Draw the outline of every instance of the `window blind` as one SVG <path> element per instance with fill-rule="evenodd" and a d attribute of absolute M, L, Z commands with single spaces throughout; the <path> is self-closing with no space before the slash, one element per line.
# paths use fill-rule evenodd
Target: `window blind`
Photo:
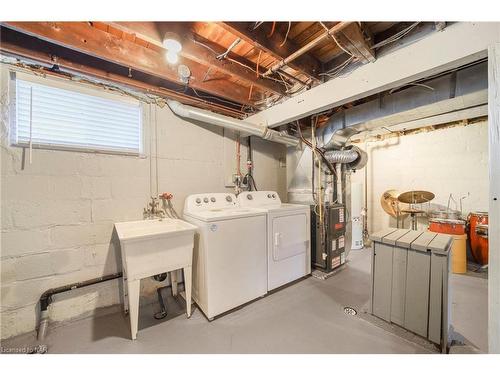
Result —
<path fill-rule="evenodd" d="M 84 150 L 109 151 L 139 154 L 142 150 L 142 110 L 139 102 L 109 99 L 98 95 L 92 95 L 16 78 L 16 119 L 14 132 L 15 144 L 29 144 L 31 138 L 32 145 L 38 145 L 57 148 L 74 148 Z"/>

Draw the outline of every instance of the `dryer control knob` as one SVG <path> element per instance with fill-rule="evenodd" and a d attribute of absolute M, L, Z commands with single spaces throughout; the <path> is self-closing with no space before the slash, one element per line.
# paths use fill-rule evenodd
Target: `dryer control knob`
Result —
<path fill-rule="evenodd" d="M 216 202 L 216 198 L 214 197 L 212 197 L 210 198 L 211 202 Z"/>
<path fill-rule="evenodd" d="M 267 197 L 270 198 L 273 196 L 270 194 L 268 194 Z"/>
<path fill-rule="evenodd" d="M 201 198 L 197 198 L 196 201 L 197 204 L 200 204 L 201 202 Z"/>
<path fill-rule="evenodd" d="M 247 194 L 247 198 L 248 200 L 252 200 L 253 198 L 254 197 L 250 194 Z"/>
<path fill-rule="evenodd" d="M 208 201 L 210 200 L 206 197 L 202 200 L 206 203 L 210 202 Z"/>
<path fill-rule="evenodd" d="M 232 198 L 229 194 L 227 197 L 226 195 L 226 201 L 228 202 L 232 202 Z"/>
<path fill-rule="evenodd" d="M 276 194 L 272 194 L 272 198 L 276 198 Z"/>

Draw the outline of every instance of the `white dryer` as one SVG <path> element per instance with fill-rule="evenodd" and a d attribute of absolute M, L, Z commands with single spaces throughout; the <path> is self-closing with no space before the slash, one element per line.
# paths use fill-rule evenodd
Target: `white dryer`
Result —
<path fill-rule="evenodd" d="M 238 200 L 242 207 L 264 209 L 267 213 L 267 285 L 269 291 L 305 276 L 311 273 L 310 223 L 310 207 L 306 205 L 282 203 L 278 194 L 272 191 L 252 191 L 239 193 Z"/>
<path fill-rule="evenodd" d="M 209 320 L 236 307 L 267 294 L 266 211 L 252 208 L 241 208 L 234 194 L 226 193 L 188 195 L 185 201 L 183 216 L 185 220 L 197 226 L 193 256 L 192 296 L 194 300 Z"/>

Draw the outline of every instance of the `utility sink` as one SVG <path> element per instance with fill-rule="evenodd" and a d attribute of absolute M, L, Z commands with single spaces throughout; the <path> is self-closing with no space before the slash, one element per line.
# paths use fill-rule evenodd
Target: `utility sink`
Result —
<path fill-rule="evenodd" d="M 194 225 L 178 219 L 155 219 L 116 223 L 115 226 L 121 246 L 122 260 L 125 271 L 128 279 L 140 279 L 166 272 L 174 266 L 179 265 L 179 267 L 173 269 L 181 268 L 188 260 L 192 259 L 192 255 L 194 239 L 194 235 L 196 228 Z"/>
<path fill-rule="evenodd" d="M 188 232 L 194 233 L 196 227 L 189 223 L 178 219 L 158 219 L 154 220 L 144 220 L 116 223 L 115 225 L 120 241 L 134 241 L 149 238 L 159 237 L 163 238 L 176 236 L 184 234 Z"/>
<path fill-rule="evenodd" d="M 191 271 L 195 232 L 197 227 L 182 220 L 176 219 L 155 219 L 153 220 L 145 220 L 115 223 L 115 227 L 120 241 L 123 268 L 125 312 L 128 312 L 130 306 L 130 317 L 132 338 L 136 339 L 139 298 L 140 280 L 149 277 L 162 273 L 171 272 L 172 290 L 176 292 L 176 270 L 184 269 L 184 277 L 187 308 L 187 316 L 191 314 Z"/>

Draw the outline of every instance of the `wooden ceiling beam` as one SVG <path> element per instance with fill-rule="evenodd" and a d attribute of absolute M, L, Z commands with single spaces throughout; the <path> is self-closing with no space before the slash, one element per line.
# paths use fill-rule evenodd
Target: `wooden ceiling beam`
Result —
<path fill-rule="evenodd" d="M 59 45 L 139 71 L 174 82 L 179 83 L 179 79 L 176 66 L 172 66 L 167 63 L 163 54 L 95 28 L 85 22 L 1 22 L 3 26 L 13 29 L 19 32 L 34 36 L 43 40 Z M 195 89 L 238 103 L 253 106 L 254 101 L 250 97 L 248 88 L 219 77 L 205 80 L 207 70 L 205 66 L 192 62 L 180 56 L 179 63 L 188 65 L 191 71 L 189 86 Z M 263 99 L 259 97 L 254 99 Z"/>
<path fill-rule="evenodd" d="M 361 61 L 365 63 L 368 62 L 373 62 L 376 60 L 375 53 L 370 44 L 366 41 L 362 30 L 358 23 L 355 22 L 351 23 L 335 35 L 343 45 L 344 47 Z"/>
<path fill-rule="evenodd" d="M 283 37 L 277 33 L 275 33 L 269 37 L 265 29 L 260 27 L 250 32 L 248 22 L 219 22 L 218 24 L 227 31 L 232 33 L 261 50 L 269 54 L 280 61 L 292 54 L 301 47 L 294 44 L 292 40 L 287 40 L 282 46 Z M 321 73 L 321 63 L 316 59 L 310 55 L 305 54 L 293 61 L 288 66 L 300 73 L 302 73 L 314 82 L 319 83 L 320 81 L 318 74 Z"/>
<path fill-rule="evenodd" d="M 111 23 L 105 23 L 112 27 L 120 29 L 130 35 L 131 34 L 148 42 L 163 50 L 162 37 L 167 30 L 175 32 L 181 38 L 182 48 L 180 55 L 185 58 L 232 76 L 245 82 L 249 85 L 253 85 L 260 90 L 267 91 L 280 96 L 287 96 L 283 85 L 275 81 L 261 77 L 257 78 L 253 64 L 246 61 L 241 61 L 235 56 L 230 57 L 239 62 L 235 62 L 226 59 L 217 59 L 216 56 L 225 53 L 226 49 L 213 43 L 209 45 L 216 53 L 196 42 L 200 37 L 193 34 L 189 23 L 161 23 L 147 22 L 115 22 Z M 203 41 L 204 44 L 208 44 L 208 41 Z"/>
<path fill-rule="evenodd" d="M 222 114 L 234 117 L 242 118 L 246 115 L 243 112 L 214 103 L 166 88 L 154 85 L 118 74 L 114 73 L 57 56 L 44 45 L 45 41 L 37 40 L 39 42 L 35 49 L 33 45 L 28 46 L 15 43 L 11 40 L 9 40 L 6 32 L 2 32 L 0 42 L 0 51 L 14 56 L 31 60 L 49 66 L 57 65 L 63 70 L 60 74 L 52 69 L 43 69 L 44 74 L 59 76 L 63 75 L 65 71 L 91 76 L 106 81 L 126 86 L 133 89 L 167 98 L 178 100 L 183 103 L 210 110 Z"/>

